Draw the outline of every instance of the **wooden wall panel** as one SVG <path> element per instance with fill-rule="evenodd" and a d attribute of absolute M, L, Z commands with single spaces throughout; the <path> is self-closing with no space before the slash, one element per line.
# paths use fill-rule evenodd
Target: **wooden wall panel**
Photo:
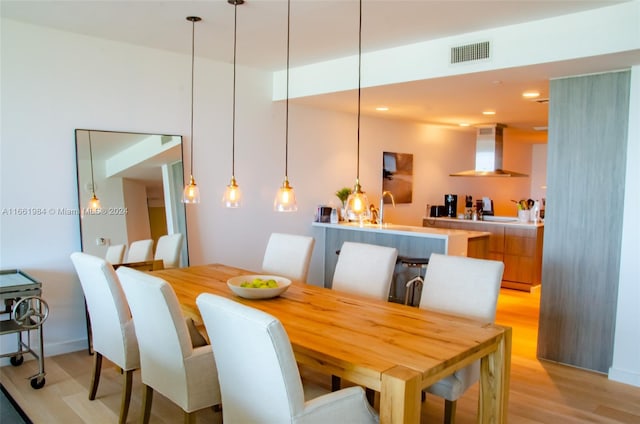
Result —
<path fill-rule="evenodd" d="M 550 93 L 547 192 L 538 350 L 538 357 L 605 373 L 609 370 L 612 358 L 620 253 L 629 103 L 630 73 L 626 71 L 555 80 L 550 83 Z"/>

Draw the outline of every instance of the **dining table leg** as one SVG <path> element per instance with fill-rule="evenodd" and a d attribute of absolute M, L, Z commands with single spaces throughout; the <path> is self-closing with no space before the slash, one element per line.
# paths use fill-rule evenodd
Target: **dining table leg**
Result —
<path fill-rule="evenodd" d="M 396 366 L 382 373 L 380 397 L 380 424 L 399 423 L 407 424 L 420 422 L 421 402 L 421 374 L 417 371 L 400 366 Z"/>
<path fill-rule="evenodd" d="M 505 328 L 504 332 L 501 336 L 497 344 L 497 348 L 481 359 L 481 369 L 478 414 L 478 423 L 486 424 L 490 423 L 494 424 L 507 422 L 509 389 L 510 379 L 512 333 L 510 328 Z"/>

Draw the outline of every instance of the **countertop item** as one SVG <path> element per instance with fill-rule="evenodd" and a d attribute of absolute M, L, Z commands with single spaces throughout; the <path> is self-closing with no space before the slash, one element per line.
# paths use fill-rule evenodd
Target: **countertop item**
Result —
<path fill-rule="evenodd" d="M 253 274 L 249 275 L 242 275 L 233 277 L 227 280 L 228 287 L 238 296 L 248 299 L 270 299 L 279 296 L 287 290 L 291 284 L 291 280 L 281 276 L 257 274 Z M 264 288 L 244 287 L 241 285 L 245 282 L 253 282 L 256 278 L 264 281 L 275 280 L 278 286 L 271 288 Z"/>

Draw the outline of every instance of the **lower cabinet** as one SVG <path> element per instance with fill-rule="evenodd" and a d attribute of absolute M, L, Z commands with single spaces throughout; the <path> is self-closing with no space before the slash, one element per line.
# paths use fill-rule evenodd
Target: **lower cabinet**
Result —
<path fill-rule="evenodd" d="M 544 226 L 529 225 L 525 226 L 494 223 L 485 223 L 474 221 L 462 221 L 429 218 L 423 220 L 423 226 L 427 227 L 448 228 L 475 231 L 482 231 L 490 233 L 486 257 L 488 259 L 503 261 L 505 265 L 502 287 L 528 291 L 541 284 L 542 254 L 544 231 Z"/>

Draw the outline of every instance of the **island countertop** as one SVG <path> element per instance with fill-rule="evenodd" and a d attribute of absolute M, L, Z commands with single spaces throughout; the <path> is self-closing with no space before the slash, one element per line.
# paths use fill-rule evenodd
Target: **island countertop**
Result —
<path fill-rule="evenodd" d="M 324 279 L 325 287 L 331 287 L 333 274 L 338 257 L 337 253 L 345 241 L 352 242 L 366 243 L 397 248 L 399 257 L 420 258 L 428 259 L 432 253 L 461 256 L 474 255 L 480 251 L 487 252 L 491 232 L 474 231 L 463 229 L 438 228 L 393 224 L 364 224 L 343 222 L 335 224 L 314 222 L 312 225 L 317 232 L 318 244 L 324 252 Z M 404 299 L 403 282 L 410 273 L 404 272 L 402 264 L 398 264 L 396 271 L 400 271 L 396 284 L 399 290 L 392 289 L 392 298 Z"/>

